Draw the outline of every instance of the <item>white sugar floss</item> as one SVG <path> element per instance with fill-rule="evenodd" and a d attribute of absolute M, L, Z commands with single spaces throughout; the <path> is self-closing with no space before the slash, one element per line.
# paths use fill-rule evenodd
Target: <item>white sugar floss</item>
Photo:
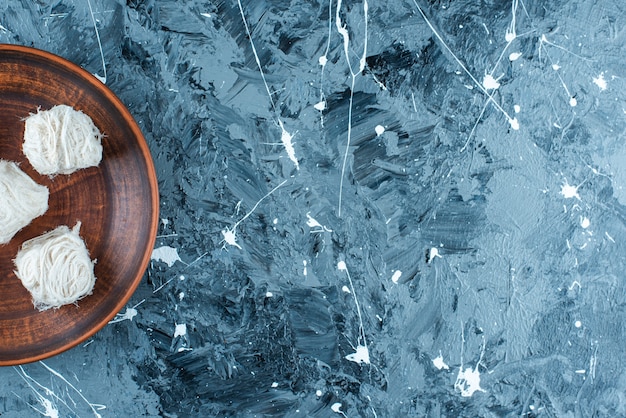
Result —
<path fill-rule="evenodd" d="M 79 234 L 81 224 L 79 221 L 71 231 L 67 226 L 60 226 L 49 232 L 24 242 L 14 261 L 16 268 L 15 273 L 25 287 L 31 294 L 34 306 L 41 311 L 74 303 L 92 293 L 95 283 L 94 266 L 95 262 L 91 260 L 86 246 Z"/>
<path fill-rule="evenodd" d="M 32 222 L 32 220 L 44 214 L 48 208 L 49 191 L 47 187 L 36 183 L 23 171 L 19 167 L 16 163 L 4 160 L 0 160 L 0 245 L 8 243 L 17 232 Z"/>
<path fill-rule="evenodd" d="M 57 105 L 48 110 L 39 110 L 25 119 L 25 125 L 23 151 L 31 164 L 40 174 L 53 176 L 59 174 L 70 174 L 80 169 L 99 165 L 102 158 L 102 147 L 101 140 L 103 136 L 90 117 L 84 113 L 66 105 Z"/>

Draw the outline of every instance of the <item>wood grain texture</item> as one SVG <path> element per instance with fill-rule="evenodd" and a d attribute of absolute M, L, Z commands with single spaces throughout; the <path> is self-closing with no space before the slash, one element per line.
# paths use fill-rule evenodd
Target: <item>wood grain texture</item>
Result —
<path fill-rule="evenodd" d="M 150 153 L 140 129 L 122 102 L 101 82 L 79 67 L 57 56 L 35 49 L 10 45 L 0 45 L 0 158 L 18 162 L 21 168 L 38 183 L 47 186 L 50 192 L 48 211 L 20 232 L 8 243 L 0 248 L 0 365 L 27 363 L 57 354 L 85 340 L 102 328 L 126 303 L 138 285 L 148 264 L 155 239 L 158 222 L 158 189 L 155 172 Z M 82 222 L 80 233 L 88 248 L 92 259 L 96 259 L 95 272 L 97 279 L 93 294 L 72 305 L 40 312 L 34 308 L 29 294 L 15 275 L 13 262 L 21 243 L 64 224 L 72 228 L 78 220 Z M 23 119 L 39 108 L 48 109 L 57 104 L 67 104 L 89 115 L 103 134 L 103 159 L 99 166 L 52 178 L 39 175 L 28 162 L 21 149 L 24 129 Z"/>

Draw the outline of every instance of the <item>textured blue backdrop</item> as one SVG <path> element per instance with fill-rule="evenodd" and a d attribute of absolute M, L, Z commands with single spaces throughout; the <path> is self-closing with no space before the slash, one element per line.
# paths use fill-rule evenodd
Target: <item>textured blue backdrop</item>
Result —
<path fill-rule="evenodd" d="M 125 311 L 88 342 L 45 362 L 0 369 L 0 413 L 2 417 L 47 416 L 157 417 L 260 416 L 365 417 L 626 416 L 625 304 L 626 194 L 625 98 L 626 8 L 620 0 L 494 1 L 277 1 L 141 0 L 39 1 L 0 1 L 0 42 L 33 46 L 61 55 L 99 76 L 123 100 L 142 127 L 156 164 L 162 202 L 159 235 L 147 275 Z"/>

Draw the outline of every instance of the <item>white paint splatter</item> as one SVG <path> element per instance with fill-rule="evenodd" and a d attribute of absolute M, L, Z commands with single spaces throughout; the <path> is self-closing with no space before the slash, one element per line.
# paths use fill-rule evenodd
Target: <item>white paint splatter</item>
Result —
<path fill-rule="evenodd" d="M 574 94 L 571 93 L 568 87 L 560 73 L 557 71 L 561 69 L 561 66 L 553 61 L 544 45 L 549 45 L 556 48 L 564 51 L 583 60 L 588 60 L 572 52 L 561 46 L 548 41 L 546 35 L 542 34 L 539 47 L 540 47 L 540 52 L 544 51 L 551 63 L 552 68 L 555 72 L 562 86 L 566 93 L 569 98 L 568 104 L 572 107 L 577 107 L 577 100 Z"/>
<path fill-rule="evenodd" d="M 181 337 L 186 335 L 187 333 L 187 327 L 185 323 L 181 324 L 176 324 L 173 338 L 175 338 L 181 336 Z"/>
<path fill-rule="evenodd" d="M 270 298 L 274 296 L 272 292 L 271 291 L 267 291 L 265 295 L 267 297 L 265 298 Z"/>
<path fill-rule="evenodd" d="M 509 43 L 511 43 L 514 39 L 515 41 L 516 35 L 513 33 L 511 33 L 507 31 L 505 34 L 505 40 Z"/>
<path fill-rule="evenodd" d="M 471 397 L 477 391 L 485 392 L 480 386 L 480 374 L 477 368 L 473 369 L 469 367 L 467 367 L 464 372 L 460 367 L 454 386 L 454 388 L 460 392 L 462 397 Z"/>
<path fill-rule="evenodd" d="M 590 219 L 586 217 L 582 217 L 580 223 L 582 228 L 587 229 L 590 225 Z"/>
<path fill-rule="evenodd" d="M 56 418 L 60 418 L 59 411 L 52 403 L 51 400 L 41 397 L 40 402 L 45 409 L 45 411 L 37 411 L 39 412 L 45 417 Z"/>
<path fill-rule="evenodd" d="M 295 150 L 292 143 L 293 135 L 289 133 L 289 132 L 285 130 L 283 122 L 279 118 L 278 122 L 281 129 L 281 141 L 289 158 L 294 164 L 297 170 L 299 170 L 299 163 L 297 157 L 296 159 Z"/>
<path fill-rule="evenodd" d="M 378 136 L 382 135 L 385 131 L 385 129 L 382 125 L 378 125 L 375 127 L 375 131 L 377 135 Z"/>
<path fill-rule="evenodd" d="M 316 395 L 317 397 L 321 397 L 323 394 L 323 392 L 322 391 L 318 389 L 317 391 L 316 389 Z"/>
<path fill-rule="evenodd" d="M 44 411 L 40 410 L 30 403 L 28 405 L 43 416 L 47 417 L 58 418 L 59 416 L 59 412 L 52 400 L 45 396 L 50 396 L 58 402 L 67 406 L 67 403 L 61 398 L 54 391 L 43 385 L 26 373 L 23 367 L 21 365 L 15 369 L 21 377 L 31 389 L 40 405 L 44 408 Z M 40 393 L 36 387 L 41 388 L 43 394 Z"/>
<path fill-rule="evenodd" d="M 332 232 L 332 230 L 323 225 L 317 221 L 317 220 L 310 216 L 310 212 L 306 214 L 307 218 L 307 225 L 311 228 L 317 228 L 314 230 L 310 232 L 312 233 L 325 232 Z"/>
<path fill-rule="evenodd" d="M 248 39 L 258 68 L 265 87 L 268 96 L 273 110 L 277 109 L 276 108 L 274 101 L 261 64 L 252 36 L 248 23 L 246 19 L 241 0 L 237 0 L 237 1 L 241 16 Z"/>
<path fill-rule="evenodd" d="M 505 39 L 507 43 L 507 46 L 513 42 L 517 38 L 516 29 L 516 23 L 517 9 L 519 4 L 519 0 L 512 0 L 511 9 L 511 21 L 508 26 L 505 33 Z"/>
<path fill-rule="evenodd" d="M 578 193 L 578 187 L 570 185 L 566 182 L 562 185 L 560 194 L 566 199 L 575 198 L 579 200 L 581 200 L 581 199 Z"/>
<path fill-rule="evenodd" d="M 518 104 L 514 105 L 514 109 L 515 113 L 520 113 L 521 109 L 520 105 L 516 105 Z"/>
<path fill-rule="evenodd" d="M 373 73 L 372 75 L 373 79 L 376 84 L 378 85 L 381 90 L 386 91 L 388 90 L 386 86 L 379 80 L 378 79 Z"/>
<path fill-rule="evenodd" d="M 492 103 L 495 108 L 505 116 L 514 130 L 519 130 L 519 124 L 516 120 L 512 119 L 508 113 L 502 107 L 492 96 L 488 90 L 482 84 L 467 68 L 452 50 L 445 41 L 428 18 L 416 0 L 411 0 L 432 32 L 439 41 L 443 47 L 453 58 L 461 68 L 478 88 L 487 96 L 488 102 Z M 514 34 L 515 34 L 515 23 L 513 19 L 510 28 L 506 30 Z M 517 1 L 518 0 L 514 0 L 514 8 L 516 8 Z"/>
<path fill-rule="evenodd" d="M 110 322 L 109 320 L 109 324 L 111 324 L 119 322 L 126 320 L 128 320 L 132 321 L 135 316 L 137 316 L 138 312 L 136 308 L 140 305 L 145 302 L 145 298 L 132 307 L 126 308 L 126 311 L 123 313 L 117 313 L 115 317 Z"/>
<path fill-rule="evenodd" d="M 442 354 L 440 352 L 439 356 L 432 360 L 433 365 L 439 370 L 443 370 L 441 369 L 448 370 L 449 368 L 449 366 L 444 362 Z"/>
<path fill-rule="evenodd" d="M 236 241 L 236 228 L 255 211 L 261 202 L 275 192 L 279 188 L 285 184 L 288 180 L 285 180 L 271 190 L 258 201 L 256 203 L 251 210 L 238 221 L 229 229 L 225 229 L 221 231 L 223 238 L 223 242 L 229 245 L 234 246 L 240 249 L 242 248 Z M 237 209 L 238 210 L 240 203 L 237 203 Z M 225 244 L 224 246 L 221 248 L 225 248 Z"/>
<path fill-rule="evenodd" d="M 604 78 L 604 74 L 603 72 L 598 75 L 598 76 L 593 78 L 593 82 L 599 87 L 601 91 L 605 91 L 607 88 L 607 83 L 605 79 Z"/>
<path fill-rule="evenodd" d="M 127 308 L 125 312 L 122 314 L 116 314 L 116 317 L 110 321 L 109 320 L 109 324 L 111 324 L 119 322 L 126 320 L 128 320 L 132 321 L 132 320 L 136 315 L 137 317 L 138 311 L 134 308 Z"/>
<path fill-rule="evenodd" d="M 398 270 L 395 270 L 391 278 L 392 282 L 394 283 L 398 283 L 398 281 L 400 278 L 402 274 L 402 271 Z"/>
<path fill-rule="evenodd" d="M 499 79 L 495 79 L 491 74 L 486 74 L 483 79 L 482 84 L 483 87 L 487 90 L 494 90 L 499 88 L 500 86 Z"/>
<path fill-rule="evenodd" d="M 368 10 L 369 8 L 367 0 L 363 2 L 364 25 L 363 52 L 359 60 L 359 64 L 358 71 L 354 71 L 351 62 L 350 58 L 352 54 L 349 50 L 350 38 L 349 31 L 343 24 L 341 18 L 341 10 L 342 0 L 337 0 L 337 4 L 335 14 L 335 23 L 337 31 L 342 37 L 343 41 L 344 56 L 346 60 L 351 76 L 351 83 L 349 103 L 348 108 L 347 138 L 342 165 L 338 201 L 338 217 L 341 218 L 343 186 L 352 136 L 352 119 L 354 92 L 356 77 L 363 72 L 366 64 L 368 39 Z"/>
<path fill-rule="evenodd" d="M 589 362 L 589 373 L 592 378 L 595 379 L 596 373 L 597 363 L 598 359 L 597 354 L 598 348 L 597 343 L 595 346 L 593 355 L 591 355 Z"/>
<path fill-rule="evenodd" d="M 327 104 L 326 103 L 324 91 L 325 67 L 328 61 L 327 57 L 330 49 L 331 38 L 332 32 L 332 20 L 333 22 L 332 13 L 332 0 L 329 0 L 328 15 L 328 27 L 327 25 L 328 30 L 326 46 L 324 54 L 318 58 L 319 65 L 322 67 L 320 74 L 320 86 L 319 91 L 320 101 L 313 107 L 320 111 L 320 121 L 321 127 L 324 127 L 324 116 L 322 111 L 326 109 Z"/>
<path fill-rule="evenodd" d="M 106 405 L 98 404 L 88 401 L 86 397 L 82 394 L 82 390 L 78 389 L 61 374 L 47 365 L 47 364 L 42 361 L 38 363 L 54 376 L 62 381 L 78 395 L 88 406 L 91 410 L 95 418 L 101 418 L 101 415 L 97 411 L 106 409 Z M 64 405 L 69 409 L 72 410 L 70 406 L 52 390 L 42 385 L 27 374 L 21 366 L 19 366 L 22 376 L 32 381 L 48 395 Z M 40 399 L 40 395 L 30 383 L 28 383 L 31 388 Z M 69 390 L 66 390 L 68 396 L 75 407 L 76 404 L 69 394 Z M 58 417 L 58 415 L 45 415 L 43 416 Z"/>
<path fill-rule="evenodd" d="M 107 81 L 107 70 L 105 61 L 104 54 L 98 29 L 97 24 L 92 7 L 90 0 L 87 0 L 88 5 L 96 36 L 97 42 L 99 47 L 102 64 L 103 70 L 103 76 L 98 75 L 97 73 L 93 73 L 94 77 L 95 77 L 105 85 Z"/>
<path fill-rule="evenodd" d="M 580 320 L 576 320 L 578 321 L 575 321 L 574 326 L 577 328 L 581 328 L 582 326 L 582 322 Z"/>
<path fill-rule="evenodd" d="M 583 288 L 578 280 L 574 280 L 571 285 L 570 284 L 567 290 L 573 290 L 575 288 L 581 289 Z"/>
<path fill-rule="evenodd" d="M 349 290 L 348 286 L 344 285 L 343 287 L 342 285 L 342 291 L 349 294 L 351 293 L 350 288 Z"/>
<path fill-rule="evenodd" d="M 240 249 L 242 249 L 242 248 L 236 241 L 236 236 L 234 228 L 232 229 L 225 229 L 221 231 L 222 234 L 224 238 L 224 242 L 229 245 L 234 246 Z"/>
<path fill-rule="evenodd" d="M 512 62 L 518 60 L 522 55 L 522 53 L 518 52 L 514 52 L 509 55 L 509 60 Z"/>
<path fill-rule="evenodd" d="M 276 382 L 273 382 L 271 385 L 272 388 L 276 388 L 280 385 Z"/>
<path fill-rule="evenodd" d="M 309 226 L 311 228 L 318 227 L 322 227 L 322 226 L 317 220 L 310 216 L 310 212 L 306 214 L 307 218 L 307 226 Z"/>
<path fill-rule="evenodd" d="M 167 267 L 172 267 L 176 261 L 182 261 L 179 256 L 177 249 L 169 246 L 163 246 L 154 249 L 151 256 L 152 260 L 164 262 L 169 266 Z"/>
<path fill-rule="evenodd" d="M 338 413 L 344 416 L 344 417 L 346 416 L 342 410 L 341 411 L 342 405 L 342 404 L 338 402 L 331 405 L 331 410 L 336 413 Z"/>
<path fill-rule="evenodd" d="M 333 230 L 320 223 L 308 213 L 306 215 L 307 219 L 306 223 L 308 227 L 313 229 L 311 232 L 312 234 L 324 232 L 333 232 Z"/>
<path fill-rule="evenodd" d="M 433 261 L 435 257 L 442 258 L 442 257 L 439 253 L 439 252 L 438 248 L 434 247 L 433 246 L 430 250 L 429 255 L 429 263 Z"/>
<path fill-rule="evenodd" d="M 366 364 L 370 364 L 370 360 L 368 347 L 359 344 L 356 348 L 356 352 L 345 356 L 347 360 L 360 364 L 364 363 Z"/>
<path fill-rule="evenodd" d="M 243 24 L 258 68 L 268 96 L 272 108 L 276 113 L 276 105 L 274 101 L 272 93 L 266 79 L 252 36 L 248 23 L 246 19 L 241 0 L 237 0 L 238 5 Z M 299 171 L 299 164 L 295 154 L 295 150 L 292 143 L 293 135 L 288 132 L 284 127 L 283 121 L 277 118 L 278 123 L 281 129 L 281 141 L 290 159 Z"/>
<path fill-rule="evenodd" d="M 359 302 L 355 290 L 350 274 L 344 261 L 338 261 L 338 269 L 345 272 L 349 282 L 350 286 L 349 290 L 353 297 L 355 303 L 359 325 L 359 333 L 358 342 L 355 353 L 350 354 L 345 357 L 347 360 L 356 362 L 360 364 L 363 362 L 370 364 L 369 356 L 369 352 L 367 344 L 367 340 L 364 329 L 364 325 Z"/>

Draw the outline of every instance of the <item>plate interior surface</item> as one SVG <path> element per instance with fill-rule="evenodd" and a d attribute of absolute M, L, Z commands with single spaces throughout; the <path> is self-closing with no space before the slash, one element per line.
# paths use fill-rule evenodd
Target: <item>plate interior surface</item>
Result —
<path fill-rule="evenodd" d="M 148 264 L 155 239 L 158 219 L 158 187 L 150 152 L 138 126 L 122 102 L 100 81 L 79 67 L 57 56 L 36 49 L 0 44 L 0 159 L 15 161 L 35 182 L 49 187 L 49 210 L 21 231 L 7 244 L 0 246 L 0 366 L 34 361 L 60 353 L 87 339 L 104 326 L 126 303 L 138 285 Z M 22 242 L 62 225 L 73 227 L 79 220 L 82 224 L 80 234 L 86 244 L 92 259 L 96 259 L 95 274 L 97 278 L 93 294 L 72 305 L 40 312 L 33 307 L 30 295 L 15 275 L 13 261 Z M 24 119 L 39 108 L 48 109 L 58 104 L 67 104 L 89 115 L 103 134 L 103 159 L 99 166 L 80 170 L 70 175 L 59 175 L 52 178 L 40 175 L 32 168 L 22 151 Z"/>

